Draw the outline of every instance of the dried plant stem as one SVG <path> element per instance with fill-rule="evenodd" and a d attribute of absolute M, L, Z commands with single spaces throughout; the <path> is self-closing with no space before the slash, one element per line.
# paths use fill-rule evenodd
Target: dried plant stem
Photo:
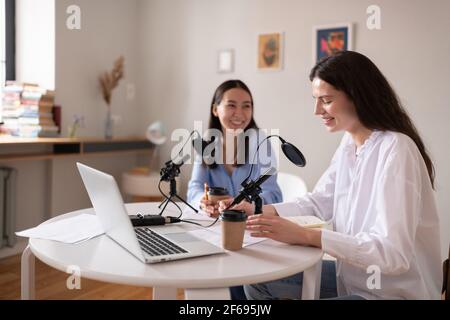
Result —
<path fill-rule="evenodd" d="M 113 70 L 110 72 L 106 72 L 99 78 L 103 97 L 109 109 L 111 103 L 112 91 L 118 86 L 119 82 L 124 76 L 124 57 L 122 56 L 115 61 Z"/>

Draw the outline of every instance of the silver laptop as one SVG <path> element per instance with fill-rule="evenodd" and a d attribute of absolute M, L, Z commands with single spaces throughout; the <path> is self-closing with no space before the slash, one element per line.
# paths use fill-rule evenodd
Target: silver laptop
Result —
<path fill-rule="evenodd" d="M 105 173 L 77 162 L 77 166 L 88 194 L 97 216 L 98 216 L 107 236 L 108 236 L 144 263 L 154 263 L 215 254 L 224 252 L 224 250 L 192 235 L 177 226 L 133 227 L 130 219 L 124 205 L 122 197 L 114 177 Z"/>

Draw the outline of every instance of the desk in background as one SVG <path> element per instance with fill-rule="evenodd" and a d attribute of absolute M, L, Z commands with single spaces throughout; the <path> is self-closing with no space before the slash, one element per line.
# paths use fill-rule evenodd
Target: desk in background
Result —
<path fill-rule="evenodd" d="M 98 138 L 23 138 L 0 135 L 0 161 L 37 160 L 49 160 L 63 157 L 86 156 L 108 156 L 120 153 L 149 153 L 154 145 L 144 138 L 135 136 L 118 138 L 107 140 Z"/>
<path fill-rule="evenodd" d="M 87 162 L 101 170 L 107 171 L 119 178 L 122 173 L 138 164 L 140 158 L 150 158 L 154 145 L 145 138 L 140 136 L 120 137 L 109 140 L 94 137 L 78 138 L 23 138 L 0 135 L 0 167 L 14 168 L 17 173 L 13 188 L 0 195 L 0 202 L 4 201 L 11 212 L 2 215 L 9 218 L 0 224 L 0 229 L 7 225 L 13 225 L 12 231 L 27 229 L 56 215 L 89 205 L 82 183 L 75 165 L 77 161 Z M 18 248 L 15 252 L 20 253 L 23 248 Z"/>

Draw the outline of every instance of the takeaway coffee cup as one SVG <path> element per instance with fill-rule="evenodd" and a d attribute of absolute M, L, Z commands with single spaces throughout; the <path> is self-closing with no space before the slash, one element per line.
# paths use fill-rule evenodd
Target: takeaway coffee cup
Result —
<path fill-rule="evenodd" d="M 228 198 L 229 198 L 229 194 L 227 189 L 226 188 L 216 187 L 210 187 L 208 193 L 208 199 L 216 204 L 221 200 Z"/>
<path fill-rule="evenodd" d="M 247 216 L 244 211 L 234 210 L 225 210 L 220 216 L 221 220 L 222 230 L 222 248 L 232 251 L 236 251 L 241 249 L 243 244 L 243 240 L 245 231 Z"/>

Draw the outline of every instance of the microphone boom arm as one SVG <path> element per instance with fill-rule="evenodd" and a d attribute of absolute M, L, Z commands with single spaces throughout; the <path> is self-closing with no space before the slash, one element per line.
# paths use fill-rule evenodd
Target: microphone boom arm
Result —
<path fill-rule="evenodd" d="M 255 214 L 259 214 L 262 213 L 262 200 L 259 195 L 262 191 L 260 185 L 264 182 L 271 176 L 275 174 L 276 170 L 272 167 L 262 175 L 254 182 L 250 179 L 252 172 L 255 158 L 262 143 L 274 137 L 279 138 L 282 144 L 281 148 L 286 157 L 296 166 L 303 167 L 306 165 L 306 161 L 303 155 L 297 147 L 283 139 L 281 136 L 275 135 L 267 136 L 261 143 L 259 143 L 253 158 L 249 174 L 241 184 L 243 187 L 238 195 L 226 209 L 228 209 L 244 200 L 244 199 L 251 203 L 255 201 Z"/>

